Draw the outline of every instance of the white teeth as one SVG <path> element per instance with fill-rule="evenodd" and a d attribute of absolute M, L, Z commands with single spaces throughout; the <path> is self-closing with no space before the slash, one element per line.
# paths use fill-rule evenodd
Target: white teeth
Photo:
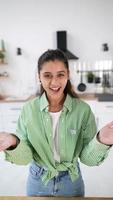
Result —
<path fill-rule="evenodd" d="M 59 88 L 50 88 L 53 90 L 57 91 Z"/>

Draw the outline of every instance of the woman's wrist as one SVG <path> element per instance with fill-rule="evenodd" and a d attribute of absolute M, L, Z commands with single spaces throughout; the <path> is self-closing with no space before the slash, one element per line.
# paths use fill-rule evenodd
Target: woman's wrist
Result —
<path fill-rule="evenodd" d="M 12 150 L 16 148 L 20 142 L 19 138 L 15 135 L 13 134 L 9 134 L 9 136 L 11 141 L 11 145 L 8 149 L 7 147 L 7 150 Z"/>
<path fill-rule="evenodd" d="M 101 132 L 98 132 L 96 137 L 98 141 L 99 142 L 103 144 L 101 141 L 100 134 L 99 133 Z"/>
<path fill-rule="evenodd" d="M 97 137 L 98 142 L 101 142 L 99 143 L 109 146 L 113 146 L 108 144 L 107 144 L 103 142 L 100 132 L 100 130 L 97 134 L 96 139 Z"/>

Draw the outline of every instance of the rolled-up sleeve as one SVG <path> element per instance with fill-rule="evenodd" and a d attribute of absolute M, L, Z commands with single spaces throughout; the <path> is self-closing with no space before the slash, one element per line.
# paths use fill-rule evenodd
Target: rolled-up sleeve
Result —
<path fill-rule="evenodd" d="M 17 124 L 16 133 L 14 135 L 18 137 L 20 141 L 19 142 L 19 143 L 16 148 L 15 148 L 12 150 L 6 150 L 5 153 L 5 159 L 10 162 L 13 163 L 20 165 L 26 165 L 31 161 L 33 156 L 32 155 L 32 148 L 28 140 L 27 135 L 26 118 L 24 110 L 24 107 L 23 109 L 18 120 Z"/>
<path fill-rule="evenodd" d="M 81 162 L 89 166 L 93 166 L 100 165 L 104 160 L 107 156 L 109 152 L 110 148 L 110 146 L 105 145 L 101 143 L 97 140 L 97 128 L 96 126 L 94 114 L 92 112 L 90 108 L 86 118 L 87 122 L 88 123 L 84 122 L 82 133 L 83 135 L 83 147 L 80 154 L 80 158 Z"/>

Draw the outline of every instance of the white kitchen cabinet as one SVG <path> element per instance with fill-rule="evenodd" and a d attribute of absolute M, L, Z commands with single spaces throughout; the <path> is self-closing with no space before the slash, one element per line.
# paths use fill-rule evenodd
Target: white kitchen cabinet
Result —
<path fill-rule="evenodd" d="M 113 121 L 113 102 L 97 102 L 96 111 L 95 109 L 95 114 L 98 119 L 98 123 L 97 126 L 98 124 L 98 129 L 100 129 L 105 125 L 110 122 Z"/>
<path fill-rule="evenodd" d="M 113 191 L 112 186 L 113 178 L 112 174 L 113 158 L 113 146 L 110 150 L 109 154 L 108 156 L 100 166 L 96 166 L 90 167 L 80 163 L 84 180 L 85 182 L 85 188 L 86 196 L 91 197 L 89 196 L 93 196 L 102 197 L 100 196 L 109 197 L 113 197 Z M 100 129 L 109 122 L 112 121 L 113 121 L 113 102 L 105 102 L 91 101 L 87 101 L 87 102 L 91 107 L 93 112 L 94 112 L 96 120 L 98 130 Z M 97 189 L 98 186 L 98 191 Z"/>
<path fill-rule="evenodd" d="M 11 133 L 15 132 L 16 126 L 17 121 L 21 110 L 23 106 L 24 102 L 16 102 L 12 103 L 0 103 L 0 131 L 9 132 L 13 132 Z"/>
<path fill-rule="evenodd" d="M 107 102 L 91 101 L 84 101 L 89 104 L 95 116 L 97 126 L 98 130 L 102 128 L 103 126 L 112 121 L 113 121 L 113 102 Z"/>
<path fill-rule="evenodd" d="M 97 114 L 96 111 L 98 103 L 96 100 L 85 100 L 85 102 L 89 104 L 93 113 L 94 113 L 95 119 L 97 126 L 98 128 L 98 121 L 99 119 Z"/>
<path fill-rule="evenodd" d="M 0 131 L 2 128 L 2 107 L 0 103 Z"/>
<path fill-rule="evenodd" d="M 10 163 L 4 160 L 5 156 L 3 152 L 0 152 L 0 191 L 0 195 L 26 195 L 26 182 L 28 171 L 28 165 L 26 166 L 20 166 L 13 164 Z M 18 102 L 10 103 L 4 102 L 6 103 L 0 103 L 0 131 L 10 132 L 14 133 L 16 128 L 16 124 L 21 110 L 24 104 L 24 102 Z M 10 187 L 11 180 L 14 184 Z M 10 190 L 7 190 L 7 188 L 10 188 Z M 15 182 L 16 179 L 16 184 Z"/>
<path fill-rule="evenodd" d="M 84 101 L 89 104 L 94 114 L 95 114 L 97 101 L 93 100 L 88 100 L 90 101 L 86 100 Z"/>

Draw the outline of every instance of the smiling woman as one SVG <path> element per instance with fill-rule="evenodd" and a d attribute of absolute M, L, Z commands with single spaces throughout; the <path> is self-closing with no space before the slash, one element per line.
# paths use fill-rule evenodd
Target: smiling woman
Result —
<path fill-rule="evenodd" d="M 78 97 L 76 93 L 73 91 L 69 78 L 69 68 L 68 61 L 66 57 L 62 51 L 58 50 L 57 51 L 53 50 L 49 50 L 46 52 L 39 58 L 38 63 L 38 75 L 40 79 L 41 73 L 45 73 L 45 78 L 50 79 L 55 77 L 61 79 L 61 80 L 65 80 L 67 83 L 67 84 L 65 83 L 66 88 L 64 88 L 64 92 L 69 93 L 74 97 Z M 42 85 L 41 84 L 42 94 L 44 90 L 44 89 Z"/>
<path fill-rule="evenodd" d="M 69 77 L 69 68 L 67 59 L 63 52 L 59 50 L 48 50 L 41 55 L 38 62 L 38 76 L 41 83 L 41 95 L 27 102 L 22 109 L 17 125 L 16 133 L 8 134 L 0 133 L 0 151 L 4 150 L 6 156 L 6 160 L 19 165 L 25 165 L 31 162 L 27 184 L 27 195 L 32 196 L 60 196 L 64 197 L 80 196 L 84 196 L 84 183 L 79 165 L 79 160 L 83 163 L 89 166 L 95 166 L 101 164 L 104 160 L 109 151 L 113 142 L 113 122 L 108 124 L 97 133 L 95 118 L 89 105 L 78 98 L 77 94 L 73 90 Z"/>
<path fill-rule="evenodd" d="M 60 50 L 55 51 L 49 51 L 42 55 L 39 60 L 38 63 L 38 73 L 39 79 L 41 83 L 41 93 L 43 93 L 43 91 L 46 91 L 47 96 L 49 103 L 49 111 L 54 112 L 60 111 L 62 107 L 65 100 L 65 93 L 70 93 L 71 95 L 72 96 L 77 98 L 77 94 L 73 91 L 69 78 L 69 68 L 67 59 L 64 55 Z"/>
<path fill-rule="evenodd" d="M 63 91 L 66 86 L 69 76 L 69 72 L 61 61 L 56 60 L 54 61 L 50 61 L 44 64 L 44 68 L 43 65 L 41 71 L 40 69 L 39 77 L 41 84 L 42 82 L 43 87 L 46 92 L 49 102 L 49 111 L 56 112 L 60 110 L 63 105 L 64 101 L 65 100 Z"/>

